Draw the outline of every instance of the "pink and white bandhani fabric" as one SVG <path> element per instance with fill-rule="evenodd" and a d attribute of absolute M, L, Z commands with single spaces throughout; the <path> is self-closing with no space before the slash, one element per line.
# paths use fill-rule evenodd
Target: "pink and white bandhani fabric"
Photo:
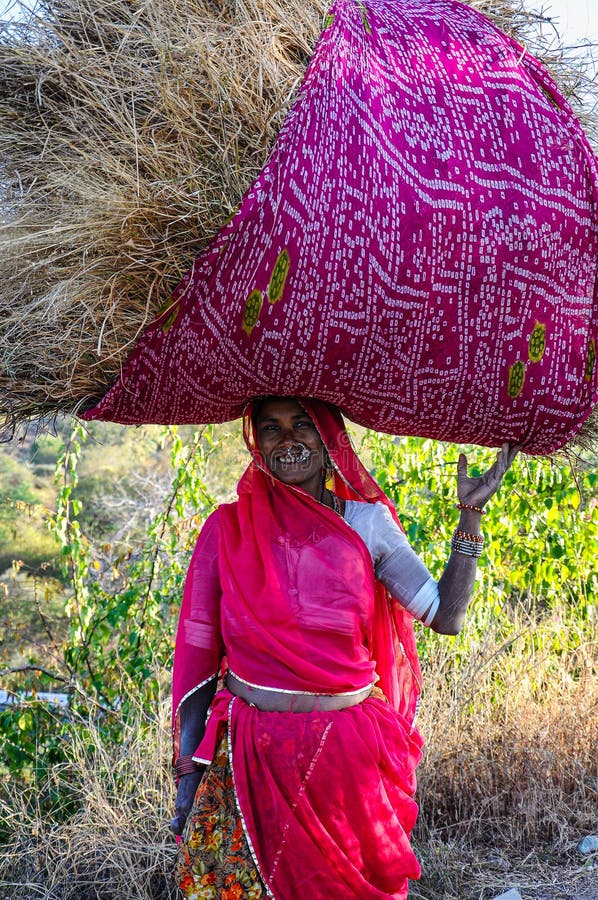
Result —
<path fill-rule="evenodd" d="M 544 67 L 473 8 L 452 0 L 337 0 L 330 10 L 303 83 L 270 158 L 233 217 L 200 256 L 175 291 L 167 310 L 147 328 L 115 385 L 86 417 L 133 423 L 219 422 L 239 416 L 248 398 L 265 394 L 314 396 L 335 403 L 354 421 L 389 432 L 492 445 L 511 439 L 533 454 L 554 451 L 574 435 L 598 399 L 597 370 L 598 166 L 583 131 Z"/>

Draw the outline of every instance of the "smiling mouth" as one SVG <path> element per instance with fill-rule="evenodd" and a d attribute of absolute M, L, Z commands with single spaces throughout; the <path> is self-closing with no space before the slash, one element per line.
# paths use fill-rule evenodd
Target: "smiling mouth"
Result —
<path fill-rule="evenodd" d="M 284 453 L 276 455 L 275 462 L 284 466 L 290 465 L 294 465 L 308 462 L 311 457 L 311 452 L 303 443 L 299 443 L 288 448 Z"/>

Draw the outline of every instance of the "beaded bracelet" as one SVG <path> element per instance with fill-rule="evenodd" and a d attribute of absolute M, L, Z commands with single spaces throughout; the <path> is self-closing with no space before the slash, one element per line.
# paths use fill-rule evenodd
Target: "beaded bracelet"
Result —
<path fill-rule="evenodd" d="M 467 533 L 456 529 L 451 540 L 451 550 L 458 553 L 474 558 L 479 558 L 482 554 L 484 543 L 484 539 L 482 535 L 476 535 Z"/>
<path fill-rule="evenodd" d="M 451 544 L 451 551 L 473 558 L 477 558 L 481 557 L 483 548 L 482 545 L 478 544 L 459 542 L 452 541 Z"/>
<path fill-rule="evenodd" d="M 486 510 L 482 508 L 477 506 L 459 502 L 455 504 L 457 509 L 462 510 L 468 510 L 477 512 L 482 515 L 486 514 Z"/>
<path fill-rule="evenodd" d="M 459 529 L 455 529 L 453 533 L 453 538 L 457 540 L 464 541 L 474 542 L 482 544 L 484 543 L 484 536 L 481 534 L 476 534 L 465 532 Z"/>

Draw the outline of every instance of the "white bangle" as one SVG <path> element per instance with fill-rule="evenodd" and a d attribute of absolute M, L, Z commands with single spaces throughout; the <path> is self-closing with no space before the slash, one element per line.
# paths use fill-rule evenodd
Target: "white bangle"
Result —
<path fill-rule="evenodd" d="M 478 535 L 466 533 L 457 529 L 453 534 L 451 540 L 451 551 L 474 558 L 479 558 L 482 553 L 484 545 L 484 539 L 482 535 Z"/>

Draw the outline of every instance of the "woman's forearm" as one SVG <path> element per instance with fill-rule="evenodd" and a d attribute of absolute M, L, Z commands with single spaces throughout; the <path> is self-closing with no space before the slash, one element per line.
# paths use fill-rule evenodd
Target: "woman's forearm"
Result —
<path fill-rule="evenodd" d="M 477 559 L 458 552 L 452 551 L 444 571 L 438 583 L 438 589 L 440 601 L 437 612 L 431 624 L 432 629 L 440 633 L 455 635 L 460 631 L 466 611 L 470 601 L 475 581 L 477 566 Z M 471 510 L 462 510 L 457 530 L 473 535 L 480 535 L 481 514 Z"/>
<path fill-rule="evenodd" d="M 216 676 L 193 693 L 182 702 L 180 710 L 180 756 L 185 756 L 194 753 L 203 736 L 205 730 L 207 713 L 215 694 L 217 682 Z"/>
<path fill-rule="evenodd" d="M 179 757 L 192 755 L 195 751 L 202 738 L 205 731 L 207 712 L 214 696 L 217 684 L 217 677 L 214 678 L 194 692 L 182 702 L 180 710 L 180 721 L 181 727 Z M 200 765 L 196 771 L 188 772 L 179 778 L 175 808 L 176 814 L 171 823 L 171 827 L 175 835 L 181 835 L 191 809 L 204 767 Z"/>

